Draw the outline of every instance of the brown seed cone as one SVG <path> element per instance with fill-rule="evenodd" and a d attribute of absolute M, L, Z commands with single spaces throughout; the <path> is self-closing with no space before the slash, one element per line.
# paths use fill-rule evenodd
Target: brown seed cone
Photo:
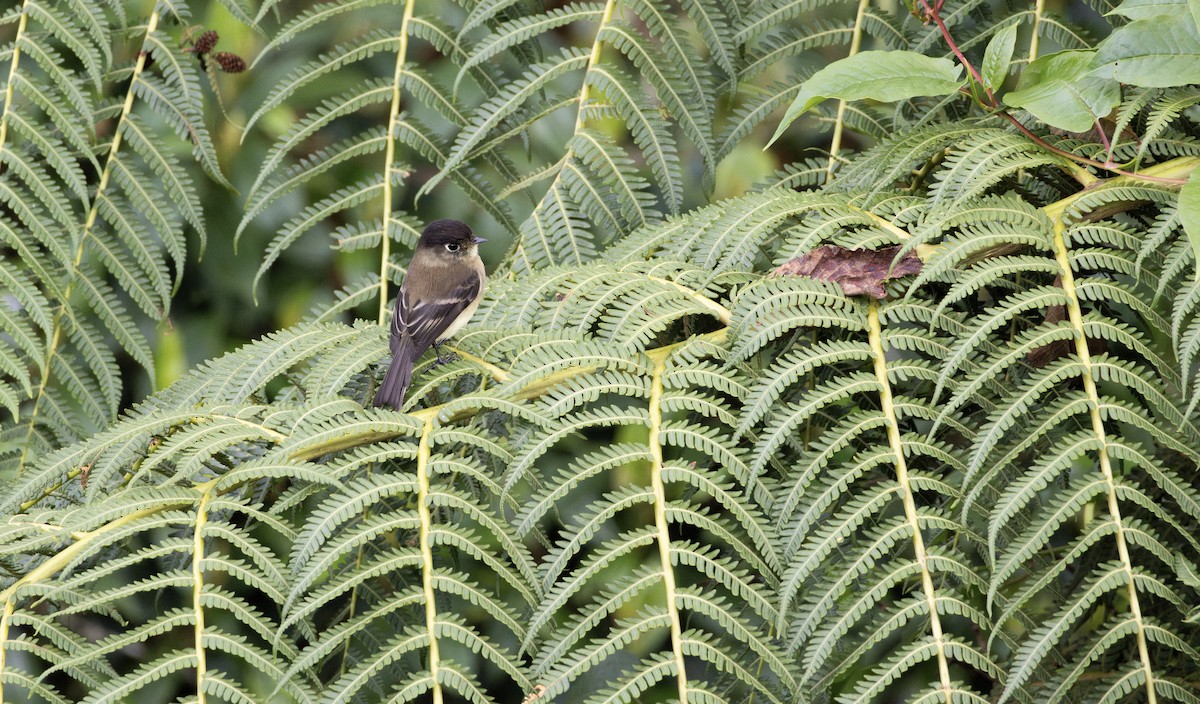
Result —
<path fill-rule="evenodd" d="M 204 55 L 211 51 L 215 46 L 219 39 L 218 33 L 214 30 L 207 30 L 198 37 L 191 49 L 192 52 L 198 55 Z"/>
<path fill-rule="evenodd" d="M 245 60 L 241 57 L 235 54 L 227 52 L 216 52 L 210 57 L 215 61 L 222 71 L 229 73 L 241 73 L 247 68 Z"/>

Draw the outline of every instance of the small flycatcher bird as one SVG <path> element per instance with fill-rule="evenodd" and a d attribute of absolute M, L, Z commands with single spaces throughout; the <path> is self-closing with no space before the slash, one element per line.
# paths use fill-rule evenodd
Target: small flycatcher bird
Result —
<path fill-rule="evenodd" d="M 478 252 L 478 245 L 486 240 L 476 236 L 467 225 L 459 221 L 446 219 L 430 222 L 421 234 L 411 262 L 395 302 L 390 331 L 390 343 L 393 359 L 373 402 L 375 406 L 387 405 L 398 410 L 402 408 L 415 360 L 432 345 L 437 353 L 439 362 L 445 362 L 440 352 L 440 345 L 459 331 L 469 320 L 479 305 L 486 280 L 485 268 Z"/>

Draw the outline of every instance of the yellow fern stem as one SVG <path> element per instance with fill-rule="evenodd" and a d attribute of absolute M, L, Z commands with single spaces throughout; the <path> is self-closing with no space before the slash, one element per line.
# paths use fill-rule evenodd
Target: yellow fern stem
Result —
<path fill-rule="evenodd" d="M 887 371 L 886 355 L 883 345 L 878 301 L 871 300 L 868 316 L 869 343 L 872 353 L 876 378 L 880 386 L 881 410 L 886 419 L 889 445 L 893 454 L 896 477 L 901 493 L 905 517 L 910 527 L 915 559 L 920 569 L 922 585 L 930 620 L 930 627 L 936 651 L 940 683 L 946 704 L 954 704 L 952 686 L 946 649 L 946 643 L 939 614 L 933 578 L 928 566 L 928 561 L 901 438 L 895 406 Z"/>
<path fill-rule="evenodd" d="M 671 562 L 669 526 L 667 521 L 665 487 L 662 476 L 664 462 L 661 442 L 662 416 L 663 375 L 665 371 L 667 354 L 654 357 L 654 367 L 652 373 L 649 406 L 649 447 L 651 458 L 651 480 L 654 499 L 654 513 L 661 568 L 666 596 L 665 600 L 670 622 L 672 651 L 676 673 L 679 703 L 684 704 L 688 701 L 688 687 L 682 643 L 682 629 L 679 611 L 677 606 L 675 578 Z"/>
<path fill-rule="evenodd" d="M 127 118 L 131 114 L 135 95 L 135 88 L 145 68 L 148 52 L 141 50 L 137 58 L 122 108 L 95 194 L 78 242 L 61 303 L 53 318 L 53 330 L 42 367 L 42 374 L 28 421 L 28 429 L 18 466 L 18 475 L 22 472 L 28 460 L 28 451 L 36 424 L 39 408 L 51 376 L 52 362 L 63 337 L 62 320 L 67 313 L 77 274 L 86 250 L 86 244 L 94 229 L 100 206 L 109 181 L 112 170 L 122 143 L 122 129 Z M 156 30 L 159 15 L 156 5 L 147 22 L 145 36 L 141 45 L 145 46 Z"/>
<path fill-rule="evenodd" d="M 8 117 L 12 107 L 16 77 L 21 54 L 21 41 L 26 31 L 30 0 L 25 0 L 18 22 L 16 33 L 13 42 L 12 56 L 5 93 L 3 110 L 0 114 L 0 152 L 4 151 L 7 137 Z"/>
<path fill-rule="evenodd" d="M 723 325 L 728 326 L 732 320 L 732 312 L 728 309 L 694 289 L 682 285 L 674 281 L 653 276 L 647 276 L 646 278 L 659 284 L 675 288 L 712 313 Z"/>
<path fill-rule="evenodd" d="M 1064 292 L 1068 301 L 1067 308 L 1069 320 L 1074 330 L 1075 352 L 1084 370 L 1082 380 L 1089 404 L 1092 430 L 1099 442 L 1098 462 L 1106 487 L 1108 511 L 1113 520 L 1119 560 L 1126 575 L 1130 614 L 1137 626 L 1136 639 L 1139 659 L 1145 672 L 1145 686 L 1148 704 L 1157 704 L 1154 673 L 1146 635 L 1146 626 L 1142 615 L 1132 562 L 1129 553 L 1111 460 L 1107 447 L 1106 431 L 1101 410 L 1101 402 L 1092 368 L 1089 349 L 1083 323 L 1083 318 L 1064 235 L 1066 227 L 1060 216 L 1053 220 L 1055 253 Z"/>
<path fill-rule="evenodd" d="M 204 688 L 206 673 L 206 653 L 203 642 L 205 623 L 202 598 L 203 594 L 204 531 L 207 521 L 207 509 L 212 496 L 212 484 L 203 491 L 197 508 L 194 526 L 192 571 L 193 609 L 195 615 L 194 632 L 194 645 L 196 653 L 196 684 L 197 704 L 206 704 L 206 694 Z"/>
<path fill-rule="evenodd" d="M 495 365 L 473 354 L 454 346 L 446 345 L 447 349 L 462 359 L 479 367 L 489 375 L 494 382 L 501 383 L 506 382 L 510 377 L 510 373 Z"/>
<path fill-rule="evenodd" d="M 1039 40 L 1040 26 L 1044 13 L 1044 0 L 1036 0 L 1033 15 L 1031 34 L 1028 53 L 1028 61 L 1031 62 L 1037 58 L 1039 51 Z"/>
<path fill-rule="evenodd" d="M 574 133 L 578 134 L 584 127 L 584 110 L 590 95 L 590 85 L 587 81 L 587 77 L 591 70 L 601 59 L 603 44 L 601 35 L 605 27 L 610 23 L 616 7 L 616 0 L 607 0 L 596 33 L 592 49 L 584 75 L 584 80 L 579 97 L 576 123 Z"/>
<path fill-rule="evenodd" d="M 401 93 L 400 84 L 406 62 L 409 36 L 409 25 L 412 19 L 415 0 L 407 0 L 399 32 L 399 43 L 393 77 L 391 103 L 387 122 L 386 151 L 384 169 L 382 215 L 378 323 L 383 324 L 386 318 L 390 259 L 390 240 L 389 236 L 393 209 L 392 172 L 395 166 L 395 141 L 394 134 L 401 104 Z"/>
<path fill-rule="evenodd" d="M 14 599 L 10 598 L 4 601 L 2 614 L 0 612 L 0 677 L 5 673 L 7 648 L 5 646 L 9 639 L 10 624 L 14 613 Z M 4 703 L 4 688 L 0 685 L 0 704 Z"/>
<path fill-rule="evenodd" d="M 432 520 L 429 505 L 430 484 L 429 479 L 431 450 L 430 445 L 430 437 L 434 429 L 434 416 L 429 416 L 424 422 L 417 450 L 417 465 L 419 532 L 419 548 L 422 560 L 422 581 L 427 633 L 429 641 L 428 664 L 431 680 L 431 690 L 434 704 L 443 704 L 444 699 L 439 680 L 440 656 L 436 631 L 437 615 L 433 582 L 433 557 L 430 542 L 430 534 L 432 530 Z"/>
<path fill-rule="evenodd" d="M 844 128 L 844 118 L 847 105 L 847 100 L 840 100 L 838 106 L 830 148 L 830 154 L 826 172 L 826 182 L 833 180 L 833 169 L 838 159 Z M 855 56 L 861 48 L 863 18 L 869 5 L 869 0 L 860 0 L 856 14 L 848 56 Z"/>

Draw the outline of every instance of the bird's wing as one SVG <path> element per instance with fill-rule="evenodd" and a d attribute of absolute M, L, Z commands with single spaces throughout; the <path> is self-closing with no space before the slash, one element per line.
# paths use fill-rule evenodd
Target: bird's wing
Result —
<path fill-rule="evenodd" d="M 436 292 L 425 292 L 421 295 L 413 295 L 403 286 L 399 293 L 392 321 L 392 335 L 393 345 L 404 334 L 412 340 L 417 355 L 432 345 L 481 292 L 482 280 L 474 271 L 469 276 Z"/>

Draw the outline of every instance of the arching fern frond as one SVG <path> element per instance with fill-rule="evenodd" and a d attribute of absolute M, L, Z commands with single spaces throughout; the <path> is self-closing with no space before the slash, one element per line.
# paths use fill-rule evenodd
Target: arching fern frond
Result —
<path fill-rule="evenodd" d="M 1157 687 L 1182 686 L 1173 664 L 1190 657 L 1172 556 L 1196 552 L 1186 526 L 1196 519 L 1200 493 L 1178 469 L 1200 457 L 1200 434 L 1180 408 L 1178 363 L 1158 344 L 1171 320 L 1147 302 L 1159 285 L 1137 267 L 1138 240 L 1127 225 L 1086 215 L 1133 195 L 1118 184 L 1107 197 L 1096 190 L 1040 210 L 1009 194 L 942 205 L 923 195 L 796 194 L 774 189 L 646 227 L 604 262 L 496 279 L 449 365 L 418 364 L 407 414 L 367 409 L 387 346 L 379 325 L 307 324 L 260 341 L 194 372 L 94 440 L 47 458 L 5 499 L 16 530 L 32 530 L 0 563 L 15 582 L 62 553 L 28 523 L 53 525 L 103 497 L 179 490 L 144 520 L 178 520 L 182 535 L 154 549 L 210 555 L 223 540 L 240 551 L 232 590 L 269 592 L 276 607 L 246 621 L 243 644 L 269 633 L 288 646 L 275 655 L 279 697 L 362 695 L 412 699 L 433 688 L 484 701 L 499 700 L 506 688 L 551 696 L 659 701 L 686 696 L 786 701 L 826 697 L 871 700 L 901 680 L 934 700 L 984 701 L 988 682 L 1019 701 L 1090 696 L 1097 685 L 1078 674 L 1109 653 L 1136 654 L 1143 633 Z M 918 291 L 902 281 L 882 303 L 847 298 L 833 283 L 753 272 L 821 243 L 916 242 L 934 273 Z M 6 682 L 27 682 L 52 699 L 60 687 L 108 687 L 111 643 L 69 649 L 61 637 L 44 683 L 17 669 Z M 199 547 L 193 531 L 202 497 L 254 504 L 255 524 L 209 520 Z M 142 671 L 116 669 L 122 682 L 201 671 L 196 647 L 168 652 Z M 183 604 L 223 561 L 180 572 L 168 559 L 148 583 L 174 584 Z M 195 633 L 197 622 L 165 605 L 127 630 L 133 638 L 158 624 Z M 1066 634 L 1102 606 L 1112 622 L 1078 642 Z M 117 557 L 94 550 L 78 569 L 116 570 Z M 209 619 L 202 628 L 202 644 L 233 637 Z M 266 530 L 285 537 L 283 551 L 261 554 Z M 12 629 L 29 606 L 14 594 Z M 1131 587 L 1139 595 L 1140 617 L 1125 607 Z M 613 672 L 609 687 L 589 687 L 598 672 Z M 248 662 L 260 653 L 248 645 L 234 654 Z M 207 681 L 223 677 L 204 664 Z"/>
<path fill-rule="evenodd" d="M 0 403 L 4 408 L 4 473 L 20 472 L 32 458 L 105 427 L 115 418 L 125 385 L 106 339 L 153 375 L 150 346 L 139 326 L 140 320 L 163 320 L 181 278 L 186 254 L 185 227 L 204 237 L 204 223 L 192 177 L 173 151 L 171 132 L 190 145 L 196 161 L 214 180 L 225 185 L 203 117 L 201 84 L 193 62 L 185 62 L 160 26 L 187 18 L 186 9 L 155 11 L 126 38 L 109 10 L 72 3 L 65 7 L 29 0 L 14 17 L 16 34 L 7 56 L 0 128 L 0 197 L 7 206 L 0 216 L 0 245 L 5 252 L 4 292 L 16 305 L 6 304 L 0 355 Z M 98 109 L 95 99 L 115 92 L 118 101 L 112 108 Z M 96 127 L 111 119 L 111 129 L 99 137 Z M 124 54 L 117 65 L 112 48 L 115 42 Z"/>
<path fill-rule="evenodd" d="M 1161 647 L 1187 657 L 1188 653 L 1152 636 L 1161 619 L 1172 621 L 1179 597 L 1157 576 L 1174 572 L 1160 541 L 1185 542 L 1190 555 L 1198 546 L 1180 532 L 1182 516 L 1191 515 L 1196 489 L 1167 470 L 1176 452 L 1192 456 L 1196 431 L 1169 399 L 1177 393 L 1171 362 L 1159 358 L 1159 373 L 1151 373 L 1135 360 L 1146 360 L 1147 338 L 1164 332 L 1167 321 L 1140 303 L 1133 253 L 1092 225 L 1080 226 L 1078 239 L 1060 220 L 1054 220 L 1053 250 L 1042 256 L 1057 265 L 1054 286 L 1042 289 L 1056 301 L 1035 303 L 1033 308 L 1061 312 L 1046 315 L 1043 330 L 1071 332 L 1064 343 L 1061 333 L 1034 338 L 1038 317 L 1007 320 L 1031 331 L 1008 346 L 1034 364 L 1034 369 L 1012 366 L 1006 373 L 1014 384 L 981 429 L 966 469 L 971 499 L 964 510 L 986 506 L 988 555 L 994 566 L 988 589 L 989 604 L 1007 600 L 1003 618 L 1014 618 L 1016 609 L 1033 610 L 1033 599 L 1067 578 L 1070 571 L 1097 551 L 1108 558 L 1089 561 L 1085 581 L 1041 616 L 1028 615 L 1043 623 L 1019 641 L 1002 700 L 1037 681 L 1051 682 L 1055 690 L 1029 689 L 1056 702 L 1095 696 L 1095 687 L 1078 676 L 1100 653 L 1126 647 L 1134 663 L 1129 669 L 1143 689 L 1168 676 L 1154 673 Z M 1084 616 L 1113 598 L 1124 605 L 1125 616 L 1098 626 L 1084 647 L 1062 650 L 1059 645 Z M 1020 311 L 1029 295 L 1019 292 L 1001 298 L 996 310 Z M 983 340 L 1001 330 L 984 322 L 969 339 Z M 1045 551 L 1051 540 L 1066 540 L 1067 552 L 1059 557 Z M 1048 364 L 1034 356 L 1047 352 L 1068 357 Z M 1133 328 L 1119 323 L 1128 309 L 1139 322 Z M 1081 510 L 1085 518 L 1083 533 L 1069 526 Z M 1160 495 L 1172 508 L 1154 506 L 1149 495 Z M 1162 419 L 1156 422 L 1128 424 L 1134 416 Z M 1004 621 L 998 621 L 992 638 L 1001 637 Z M 949 361 L 942 374 L 953 374 Z"/>
<path fill-rule="evenodd" d="M 968 645 L 971 628 L 961 629 L 962 618 L 977 628 L 990 628 L 990 619 L 975 605 L 987 582 L 972 562 L 968 545 L 976 540 L 967 527 L 946 515 L 959 496 L 954 486 L 941 477 L 960 473 L 969 437 L 950 435 L 951 441 L 926 436 L 920 429 L 938 412 L 931 402 L 936 373 L 924 354 L 947 351 L 946 342 L 915 327 L 906 303 L 894 315 L 886 304 L 856 304 L 829 288 L 798 279 L 778 279 L 743 288 L 734 304 L 737 355 L 745 359 L 784 335 L 793 338 L 793 354 L 768 365 L 754 389 L 741 427 L 757 436 L 751 470 L 764 470 L 793 444 L 800 445 L 774 515 L 780 534 L 780 556 L 788 567 L 781 577 L 778 627 L 801 666 L 800 686 L 811 698 L 832 690 L 848 701 L 871 701 L 910 668 L 926 663 L 935 668 L 938 690 L 957 700 L 981 700 L 984 694 L 963 686 L 954 672 L 963 666 L 999 678 L 1001 669 L 985 652 Z M 885 637 L 894 639 L 896 626 L 921 624 L 889 660 L 867 673 L 856 663 Z M 838 408 L 864 408 L 839 422 Z M 896 600 L 895 589 L 910 583 L 913 591 Z M 843 567 L 825 567 L 830 559 Z M 865 535 L 858 529 L 874 525 Z"/>
<path fill-rule="evenodd" d="M 662 650 L 625 665 L 623 700 L 627 701 L 662 681 L 682 699 L 695 688 L 715 685 L 714 674 L 749 655 L 759 661 L 766 670 L 733 669 L 727 691 L 751 691 L 771 702 L 784 700 L 764 682 L 778 681 L 791 690 L 793 676 L 768 636 L 774 612 L 767 595 L 749 576 L 774 574 L 778 567 L 768 527 L 758 510 L 744 507 L 751 496 L 769 505 L 769 486 L 747 473 L 739 452 L 724 449 L 730 438 L 710 425 L 720 420 L 721 394 L 744 395 L 744 386 L 717 365 L 705 362 L 712 346 L 685 343 L 652 354 L 650 374 L 617 405 L 592 410 L 586 396 L 575 396 L 585 404 L 566 416 L 571 422 L 649 425 L 649 436 L 620 453 L 605 451 L 582 458 L 557 477 L 541 477 L 528 471 L 561 435 L 543 440 L 536 437 L 519 453 L 516 466 L 528 469 L 508 481 L 535 486 L 532 504 L 521 515 L 521 525 L 540 528 L 553 543 L 541 570 L 547 597 L 534 613 L 530 634 L 533 643 L 545 640 L 534 656 L 534 675 L 549 697 L 568 693 L 582 674 L 612 661 L 630 640 L 657 630 L 667 636 Z M 555 517 L 552 508 L 572 500 L 573 494 L 623 466 L 643 468 L 644 478 L 593 500 L 571 521 Z M 643 508 L 648 521 L 602 541 L 601 533 L 622 514 Z M 636 606 L 650 589 L 665 595 L 665 604 Z M 634 572 L 615 571 L 614 564 L 634 559 L 645 565 Z M 608 618 L 637 607 L 636 614 L 607 627 Z M 705 545 L 693 542 L 686 537 L 696 530 L 710 536 Z M 616 694 L 603 691 L 587 700 L 601 701 Z M 687 622 L 709 622 L 713 626 L 684 628 Z M 751 562 L 749 572 L 739 565 L 737 555 Z M 728 552 L 713 548 L 713 540 L 730 547 Z M 731 510 L 711 512 L 704 504 Z M 603 583 L 598 596 L 588 598 Z"/>
<path fill-rule="evenodd" d="M 33 656 L 44 663 L 39 676 L 16 685 L 31 694 L 45 692 L 54 682 L 73 681 L 86 687 L 96 700 L 138 696 L 184 667 L 195 673 L 199 690 L 215 695 L 236 692 L 249 699 L 253 691 L 248 681 L 238 679 L 235 672 L 265 672 L 282 679 L 275 655 L 295 656 L 295 647 L 273 641 L 276 620 L 253 605 L 282 598 L 286 588 L 286 566 L 268 546 L 275 538 L 291 539 L 293 530 L 266 515 L 250 496 L 221 494 L 213 483 L 195 488 L 136 488 L 94 507 L 38 511 L 36 528 L 5 543 L 17 549 L 57 550 L 52 557 L 0 592 L 5 605 L 3 631 L 9 638 L 16 627 Z M 105 617 L 130 601 L 153 593 L 160 607 L 148 617 L 98 641 L 61 639 L 69 620 L 91 614 Z M 108 660 L 132 643 L 174 635 L 191 646 L 163 651 L 162 655 L 133 669 L 110 665 Z M 302 676 L 288 681 L 280 679 L 280 688 L 293 701 L 307 701 L 313 694 Z M 281 468 L 264 465 L 257 477 L 278 476 Z M 131 582 L 123 577 L 140 568 L 150 576 Z M 139 543 L 142 547 L 125 553 L 112 547 Z M 244 528 L 248 520 L 259 524 L 258 535 Z M 54 607 L 49 613 L 30 606 L 36 603 Z M 249 480 L 254 469 L 244 466 L 243 478 Z M 5 670 L 5 691 L 14 682 Z"/>

